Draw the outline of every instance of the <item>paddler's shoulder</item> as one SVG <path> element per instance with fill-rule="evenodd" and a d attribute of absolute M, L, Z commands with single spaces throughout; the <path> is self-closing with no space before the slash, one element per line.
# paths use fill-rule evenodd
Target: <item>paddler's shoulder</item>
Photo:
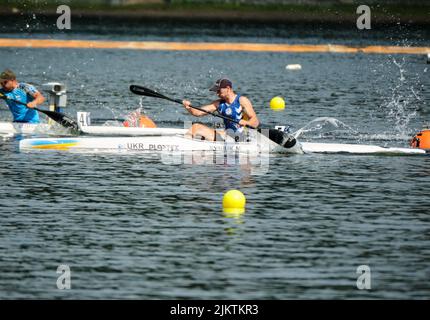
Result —
<path fill-rule="evenodd" d="M 223 100 L 222 99 L 218 99 L 213 101 L 212 100 L 211 104 L 217 107 L 220 105 L 221 102 L 222 104 Z"/>
<path fill-rule="evenodd" d="M 245 96 L 240 95 L 239 98 L 240 105 L 241 104 L 251 104 L 250 100 Z"/>
<path fill-rule="evenodd" d="M 38 91 L 35 87 L 35 86 L 29 83 L 23 82 L 19 82 L 17 88 L 14 89 L 20 89 L 26 92 L 26 93 L 31 92 L 29 93 L 34 93 Z"/>

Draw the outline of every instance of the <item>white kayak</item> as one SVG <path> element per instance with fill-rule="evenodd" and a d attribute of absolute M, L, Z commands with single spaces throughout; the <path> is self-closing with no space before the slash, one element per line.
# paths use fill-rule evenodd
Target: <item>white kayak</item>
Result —
<path fill-rule="evenodd" d="M 331 153 L 413 155 L 426 154 L 425 150 L 413 148 L 385 147 L 372 145 L 326 143 L 298 142 L 290 148 L 285 148 L 277 144 L 260 134 L 254 134 L 251 142 L 235 142 L 231 139 L 227 141 L 215 142 L 198 140 L 185 137 L 187 129 L 175 128 L 150 128 L 107 126 L 80 126 L 82 133 L 91 137 L 38 138 L 20 140 L 20 150 L 48 150 L 91 151 L 95 152 L 108 151 L 132 151 L 136 152 L 155 151 L 225 151 L 260 153 L 264 152 L 275 153 L 291 153 L 295 154 L 308 153 Z M 16 124 L 8 123 L 3 126 L 11 132 L 13 127 L 17 132 L 34 133 L 49 129 L 48 125 Z"/>
<path fill-rule="evenodd" d="M 195 151 L 213 151 L 255 153 L 303 153 L 299 142 L 288 148 L 277 144 L 270 140 L 266 136 L 259 134 L 253 134 L 249 142 L 236 142 L 232 139 L 217 142 L 194 139 L 184 136 L 184 129 L 170 129 L 163 135 L 163 128 L 155 128 L 160 132 L 156 136 L 154 130 L 148 135 L 143 135 L 143 130 L 135 130 L 135 132 L 140 132 L 141 136 L 117 137 L 83 137 L 41 138 L 25 139 L 21 140 L 19 145 L 21 150 L 53 150 L 107 152 L 116 151 L 122 152 L 126 151 L 139 152 L 164 151 L 168 152 Z M 172 135 L 173 130 L 180 130 L 180 134 Z M 128 130 L 132 128 L 125 128 Z"/>
<path fill-rule="evenodd" d="M 188 131 L 187 129 L 173 128 L 150 128 L 134 127 L 112 126 L 80 126 L 81 134 L 101 136 L 146 136 L 169 135 L 183 135 Z M 32 134 L 45 134 L 50 135 L 57 134 L 70 134 L 67 129 L 57 125 L 52 125 L 44 123 L 35 124 L 31 123 L 25 123 L 3 122 L 0 121 L 0 135 L 9 135 L 11 136 L 19 134 L 31 135 Z"/>
<path fill-rule="evenodd" d="M 414 148 L 388 147 L 383 147 L 375 145 L 349 144 L 301 142 L 300 146 L 303 152 L 298 152 L 298 145 L 291 153 L 338 153 L 361 154 L 389 154 L 408 155 L 427 154 L 425 150 Z M 81 132 L 88 135 L 111 136 L 149 136 L 172 135 L 184 135 L 189 129 L 163 128 L 150 128 L 130 127 L 108 126 L 80 126 Z M 269 140 L 274 148 L 272 152 L 285 152 L 285 150 L 277 148 L 275 144 Z M 201 141 L 197 141 L 196 147 L 201 151 Z"/>
<path fill-rule="evenodd" d="M 182 135 L 164 135 L 160 136 L 148 135 L 149 136 L 129 137 L 78 137 L 56 138 L 42 138 L 24 139 L 20 141 L 20 150 L 54 150 L 73 151 L 110 152 L 114 151 L 121 152 L 129 151 L 136 152 L 161 152 L 165 151 L 169 152 L 184 151 L 217 151 L 230 152 L 263 153 L 263 152 L 274 153 L 310 154 L 315 153 L 360 154 L 403 155 L 420 155 L 429 154 L 425 150 L 412 148 L 384 147 L 373 145 L 346 144 L 326 143 L 297 142 L 292 148 L 285 148 L 274 143 L 265 137 L 261 135 L 261 141 L 245 142 L 211 142 L 187 138 Z"/>
<path fill-rule="evenodd" d="M 155 128 L 133 127 L 109 126 L 79 126 L 82 133 L 87 135 L 102 136 L 150 136 L 173 135 L 184 135 L 189 129 L 171 128 Z"/>
<path fill-rule="evenodd" d="M 46 134 L 50 132 L 51 132 L 52 126 L 48 124 L 38 123 L 40 124 L 24 123 L 2 122 L 0 122 L 0 134 L 16 135 L 17 134 Z"/>
<path fill-rule="evenodd" d="M 304 153 L 329 153 L 362 154 L 372 154 L 411 155 L 425 154 L 429 153 L 422 149 L 412 148 L 388 147 L 384 147 L 373 145 L 349 144 L 324 143 L 300 142 Z"/>

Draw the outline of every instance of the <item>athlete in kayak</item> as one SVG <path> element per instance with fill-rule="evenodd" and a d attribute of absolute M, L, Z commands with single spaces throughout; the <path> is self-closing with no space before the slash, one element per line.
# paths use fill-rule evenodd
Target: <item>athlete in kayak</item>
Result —
<path fill-rule="evenodd" d="M 32 85 L 25 83 L 19 83 L 16 78 L 16 76 L 12 71 L 7 69 L 0 74 L 0 82 L 1 86 L 0 91 L 0 95 L 3 95 L 9 108 L 12 113 L 14 122 L 29 123 L 39 123 L 39 116 L 37 111 L 33 109 L 38 105 L 43 103 L 45 100 L 44 96 Z M 7 99 L 18 100 L 24 104 L 21 104 Z"/>
<path fill-rule="evenodd" d="M 216 92 L 219 98 L 211 103 L 200 108 L 212 113 L 216 111 L 220 114 L 233 119 L 239 122 L 239 124 L 226 120 L 224 122 L 225 130 L 216 130 L 201 124 L 194 124 L 191 128 L 191 133 L 193 137 L 200 137 L 205 140 L 212 141 L 223 140 L 226 138 L 226 134 L 233 137 L 237 141 L 241 140 L 244 132 L 244 126 L 248 125 L 257 128 L 259 124 L 258 118 L 249 99 L 234 92 L 233 89 L 232 82 L 226 78 L 222 78 L 217 80 L 213 86 L 208 90 Z M 207 115 L 207 113 L 191 108 L 191 102 L 187 100 L 183 100 L 183 104 L 187 111 L 191 114 L 198 117 Z"/>

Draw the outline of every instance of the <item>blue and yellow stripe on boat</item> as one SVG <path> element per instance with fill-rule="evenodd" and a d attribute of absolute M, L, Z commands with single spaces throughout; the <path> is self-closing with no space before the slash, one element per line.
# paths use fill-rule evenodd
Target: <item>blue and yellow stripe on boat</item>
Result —
<path fill-rule="evenodd" d="M 70 148 L 78 145 L 79 141 L 75 139 L 60 139 L 50 140 L 36 139 L 38 140 L 31 141 L 30 144 L 31 148 L 36 149 L 44 149 L 63 150 L 69 150 Z"/>

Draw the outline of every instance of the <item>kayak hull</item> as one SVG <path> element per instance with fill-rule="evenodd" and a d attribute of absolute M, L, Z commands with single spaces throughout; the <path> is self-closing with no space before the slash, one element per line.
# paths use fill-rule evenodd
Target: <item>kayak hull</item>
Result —
<path fill-rule="evenodd" d="M 373 145 L 347 144 L 325 143 L 320 143 L 302 142 L 301 145 L 304 153 L 331 153 L 360 154 L 370 154 L 403 155 L 420 155 L 428 153 L 425 150 L 413 148 L 384 147 Z"/>
<path fill-rule="evenodd" d="M 42 124 L 22 123 L 4 122 L 0 122 L 0 134 L 16 135 L 19 134 L 46 134 L 52 132 L 52 126 L 48 124 Z"/>
<path fill-rule="evenodd" d="M 285 148 L 272 142 L 262 135 L 260 141 L 244 142 L 214 142 L 192 139 L 177 135 L 164 135 L 162 136 L 119 137 L 83 137 L 49 138 L 24 139 L 20 141 L 20 150 L 51 150 L 74 151 L 88 151 L 101 152 L 105 151 L 130 152 L 170 152 L 193 151 L 211 151 L 234 152 L 257 153 L 302 153 L 299 143 L 290 148 Z"/>
<path fill-rule="evenodd" d="M 133 127 L 107 126 L 83 126 L 79 128 L 82 132 L 82 133 L 87 135 L 104 136 L 150 136 L 173 135 L 185 135 L 188 129 L 173 128 L 155 128 Z"/>

